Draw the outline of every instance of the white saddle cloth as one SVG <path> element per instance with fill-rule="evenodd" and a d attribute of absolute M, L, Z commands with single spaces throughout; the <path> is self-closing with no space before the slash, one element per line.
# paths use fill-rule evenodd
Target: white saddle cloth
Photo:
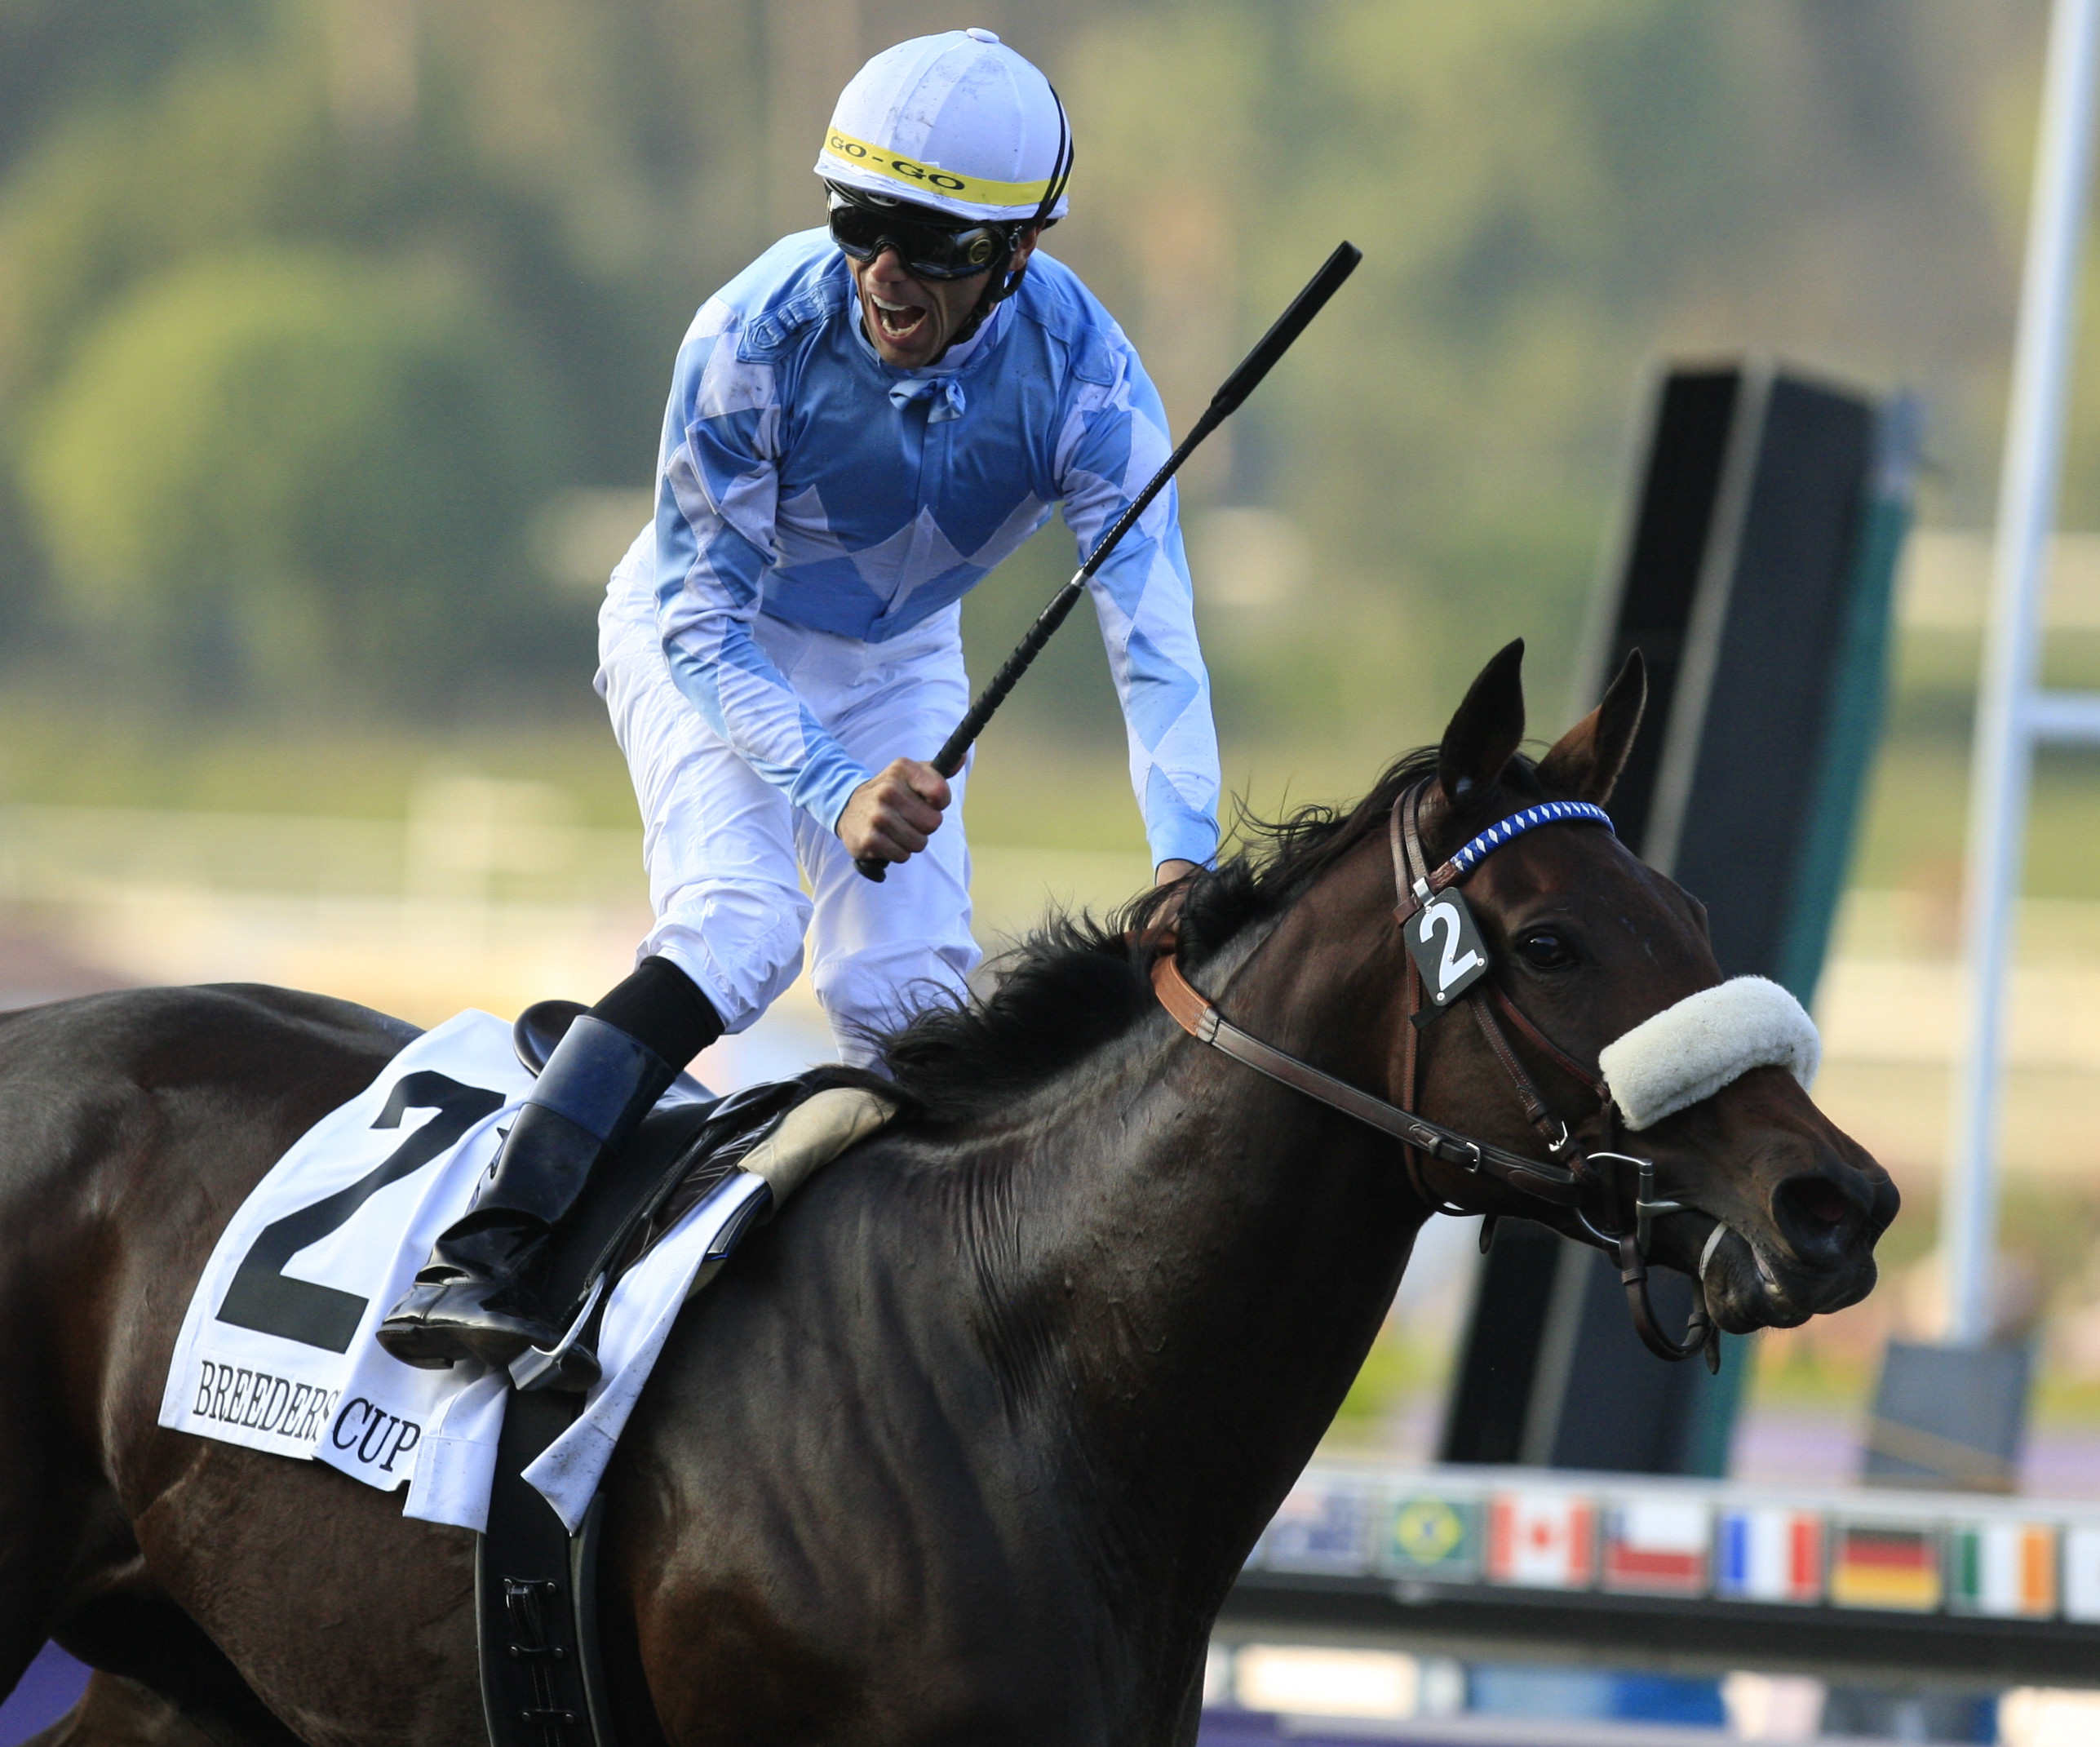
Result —
<path fill-rule="evenodd" d="M 484 1528 L 508 1379 L 478 1366 L 419 1370 L 389 1358 L 372 1338 L 378 1322 L 405 1292 L 440 1233 L 463 1213 L 533 1080 L 513 1055 L 508 1023 L 470 1009 L 410 1044 L 365 1093 L 330 1113 L 290 1148 L 232 1217 L 199 1280 L 175 1349 L 158 1422 L 171 1429 L 328 1465 L 383 1491 L 406 1487 L 405 1515 L 479 1530 Z M 760 1177 L 738 1172 L 695 1207 L 611 1292 L 597 1351 L 605 1372 L 574 1423 L 525 1473 L 572 1532 L 575 1530 L 710 1244 L 763 1185 Z"/>

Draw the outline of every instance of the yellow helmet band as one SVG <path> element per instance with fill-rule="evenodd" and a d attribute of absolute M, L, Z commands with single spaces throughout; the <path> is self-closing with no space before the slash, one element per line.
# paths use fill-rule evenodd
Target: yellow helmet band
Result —
<path fill-rule="evenodd" d="M 1051 185 L 1048 179 L 1027 183 L 1000 182 L 923 164 L 833 129 L 826 135 L 823 153 L 848 166 L 871 171 L 910 189 L 978 205 L 1032 208 L 1040 205 Z"/>

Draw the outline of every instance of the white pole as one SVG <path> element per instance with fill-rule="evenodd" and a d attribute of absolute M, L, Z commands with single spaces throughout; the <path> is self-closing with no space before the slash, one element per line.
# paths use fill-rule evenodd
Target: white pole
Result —
<path fill-rule="evenodd" d="M 1996 1241 L 1997 1146 L 2005 992 L 2014 908 L 2020 883 L 2032 743 L 2028 705 L 2035 689 L 2047 546 L 2054 517 L 2090 168 L 2096 39 L 2100 39 L 2100 0 L 2056 0 L 2052 13 L 1991 574 L 1989 611 L 1973 747 L 1965 890 L 1965 956 L 1971 1011 L 1954 1115 L 1941 1222 L 1947 1297 L 1947 1340 L 1959 1346 L 1981 1346 L 1990 1336 L 1990 1275 Z"/>

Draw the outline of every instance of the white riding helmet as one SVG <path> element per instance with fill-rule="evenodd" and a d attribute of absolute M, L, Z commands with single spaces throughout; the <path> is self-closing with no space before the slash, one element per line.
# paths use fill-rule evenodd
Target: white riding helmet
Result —
<path fill-rule="evenodd" d="M 885 200 L 906 202 L 968 219 L 1048 222 L 1065 215 L 1063 184 L 1070 172 L 1071 137 L 1061 104 L 1043 73 L 987 29 L 972 28 L 911 39 L 875 55 L 849 82 L 839 99 L 814 171 L 826 181 Z"/>

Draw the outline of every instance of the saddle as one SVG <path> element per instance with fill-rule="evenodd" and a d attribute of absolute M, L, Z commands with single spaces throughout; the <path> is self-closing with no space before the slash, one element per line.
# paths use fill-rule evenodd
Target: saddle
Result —
<path fill-rule="evenodd" d="M 614 1747 L 614 1713 L 598 1634 L 596 1570 L 603 1497 L 595 1500 L 574 1536 L 521 1474 L 573 1422 L 583 1403 L 574 1379 L 596 1376 L 596 1334 L 613 1285 L 691 1210 L 740 1171 L 759 1176 L 765 1184 L 713 1241 L 687 1295 L 707 1285 L 738 1242 L 822 1165 L 881 1127 L 894 1111 L 894 1099 L 876 1077 L 844 1069 L 819 1069 L 791 1080 L 763 1084 L 716 1100 L 687 1080 L 688 1100 L 660 1107 L 644 1120 L 628 1144 L 600 1162 L 579 1201 L 557 1232 L 547 1291 L 565 1333 L 553 1350 L 530 1350 L 515 1362 L 485 1529 L 476 1546 L 476 1616 L 482 1697 L 491 1747 Z M 582 1004 L 549 1000 L 525 1009 L 512 1036 L 521 1061 L 536 1074 Z"/>

